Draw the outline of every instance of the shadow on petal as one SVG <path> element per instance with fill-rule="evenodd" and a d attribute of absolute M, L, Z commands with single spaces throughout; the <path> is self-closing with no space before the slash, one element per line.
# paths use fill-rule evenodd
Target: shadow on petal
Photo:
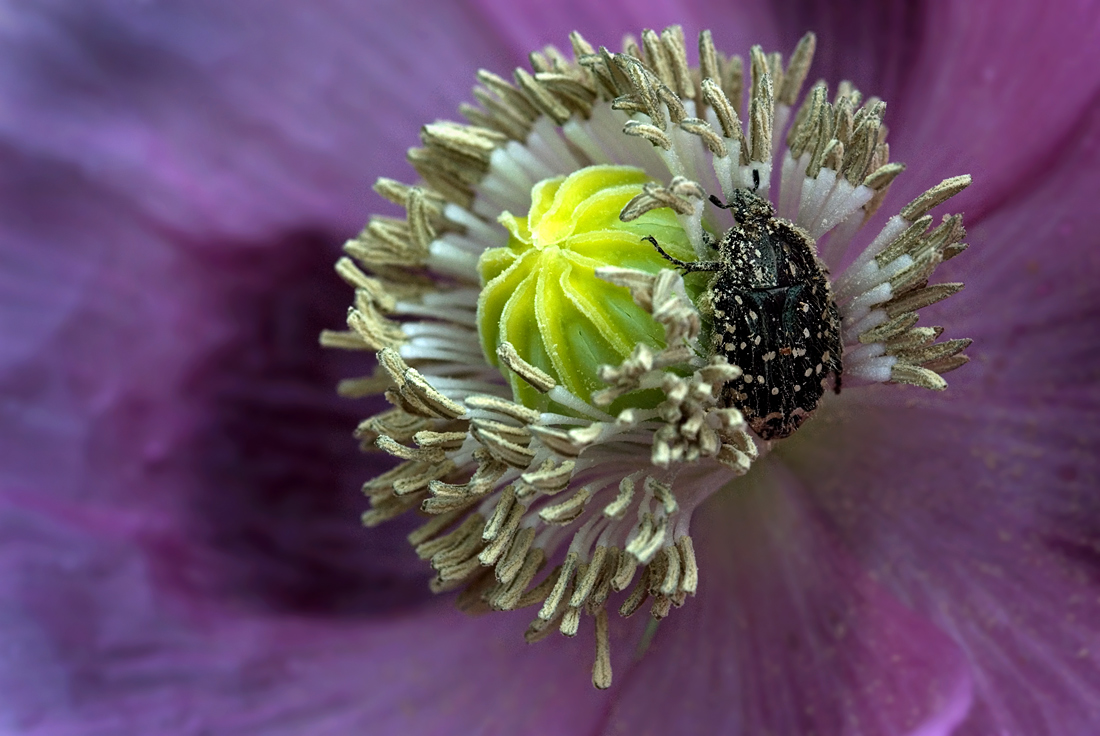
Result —
<path fill-rule="evenodd" d="M 358 486 L 390 463 L 384 455 L 361 455 L 351 434 L 364 409 L 335 395 L 338 378 L 351 375 L 349 356 L 321 350 L 316 342 L 320 329 L 341 324 L 348 288 L 331 272 L 332 249 L 317 235 L 302 233 L 261 251 L 237 248 L 206 250 L 197 257 L 220 262 L 209 269 L 224 299 L 224 311 L 233 336 L 195 368 L 190 381 L 195 401 L 206 405 L 190 449 L 196 480 L 191 521 L 195 533 L 224 559 L 216 567 L 217 585 L 264 607 L 300 613 L 356 616 L 381 613 L 419 603 L 427 597 L 426 570 L 403 538 L 416 519 L 367 532 L 357 518 L 366 505 Z"/>

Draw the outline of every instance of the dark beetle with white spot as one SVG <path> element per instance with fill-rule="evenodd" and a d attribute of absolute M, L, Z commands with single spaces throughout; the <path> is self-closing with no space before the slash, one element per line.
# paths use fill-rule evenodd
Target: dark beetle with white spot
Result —
<path fill-rule="evenodd" d="M 711 202 L 731 212 L 736 222 L 717 243 L 718 261 L 683 262 L 666 254 L 652 236 L 645 238 L 667 259 L 685 272 L 715 272 L 707 293 L 713 328 L 711 350 L 742 370 L 742 376 L 723 386 L 722 403 L 740 409 L 752 429 L 765 441 L 787 437 L 796 430 L 816 408 L 824 392 L 824 382 L 831 373 L 836 393 L 840 393 L 842 366 L 839 310 L 833 300 L 825 268 L 816 257 L 816 244 L 804 230 L 777 216 L 770 202 L 745 189 L 737 189 L 731 202 L 723 204 L 712 195 Z"/>

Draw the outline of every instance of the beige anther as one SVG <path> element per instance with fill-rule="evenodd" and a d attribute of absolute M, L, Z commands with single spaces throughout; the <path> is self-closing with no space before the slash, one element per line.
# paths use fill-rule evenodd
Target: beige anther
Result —
<path fill-rule="evenodd" d="M 896 354 L 899 360 L 916 365 L 927 366 L 952 357 L 964 350 L 972 343 L 972 339 L 955 339 L 898 352 Z"/>
<path fill-rule="evenodd" d="M 416 546 L 415 550 L 420 558 L 426 560 L 446 551 L 455 548 L 471 536 L 476 536 L 480 530 L 485 519 L 478 514 L 471 514 L 453 531 L 443 536 L 429 539 Z"/>
<path fill-rule="evenodd" d="M 377 447 L 392 456 L 408 460 L 418 460 L 424 462 L 440 463 L 444 461 L 446 456 L 443 450 L 439 448 L 411 448 L 397 442 L 389 436 L 383 435 L 377 438 L 375 442 Z"/>
<path fill-rule="evenodd" d="M 772 147 L 772 131 L 774 107 L 772 80 L 767 68 L 767 61 L 760 46 L 754 46 L 751 51 L 751 67 L 752 85 L 749 122 L 750 128 L 749 139 L 751 147 L 750 160 L 761 162 L 770 160 Z"/>
<path fill-rule="evenodd" d="M 431 462 L 421 463 L 423 467 L 421 472 L 394 480 L 393 485 L 393 492 L 398 496 L 419 493 L 429 487 L 431 483 L 452 473 L 456 467 L 450 460 L 444 460 L 440 462 Z"/>
<path fill-rule="evenodd" d="M 736 107 L 725 94 L 716 80 L 707 78 L 703 80 L 701 84 L 702 95 L 706 104 L 710 106 L 718 120 L 725 138 L 733 140 L 739 143 L 743 142 L 744 135 Z M 745 150 L 745 146 L 741 145 L 742 150 Z"/>
<path fill-rule="evenodd" d="M 679 588 L 682 565 L 678 547 L 674 546 L 664 547 L 663 551 L 666 561 L 666 570 L 660 586 L 661 593 L 666 596 L 671 596 L 675 594 Z"/>
<path fill-rule="evenodd" d="M 513 508 L 516 503 L 514 487 L 510 486 L 503 491 L 482 531 L 483 540 L 490 541 L 496 538 L 505 524 Z"/>
<path fill-rule="evenodd" d="M 699 137 L 710 152 L 714 155 L 720 157 L 724 157 L 729 153 L 722 138 L 706 121 L 696 118 L 687 118 L 680 122 L 680 127 L 687 132 Z"/>
<path fill-rule="evenodd" d="M 682 571 L 679 584 L 680 591 L 689 595 L 695 595 L 698 584 L 698 570 L 692 540 L 690 536 L 685 535 L 676 540 L 682 564 Z"/>
<path fill-rule="evenodd" d="M 385 319 L 374 308 L 367 312 L 356 309 L 348 309 L 347 324 L 351 331 L 363 345 L 373 350 L 398 347 L 408 339 L 399 326 Z"/>
<path fill-rule="evenodd" d="M 633 479 L 629 476 L 623 478 L 619 485 L 619 490 L 615 500 L 605 506 L 602 513 L 609 518 L 620 519 L 624 516 L 632 501 L 634 492 L 635 484 Z"/>
<path fill-rule="evenodd" d="M 539 583 L 534 587 L 526 590 L 522 592 L 513 608 L 525 608 L 534 605 L 544 603 L 557 581 L 562 566 L 560 565 L 553 570 Z M 541 553 L 544 562 L 545 560 L 545 552 L 536 547 L 533 551 Z"/>
<path fill-rule="evenodd" d="M 906 332 L 916 324 L 919 318 L 918 314 L 914 311 L 903 313 L 875 327 L 869 329 L 859 336 L 859 341 L 863 344 L 871 344 L 877 342 L 885 342 Z"/>
<path fill-rule="evenodd" d="M 711 30 L 704 30 L 699 34 L 698 45 L 698 52 L 700 63 L 700 76 L 702 80 L 710 79 L 716 82 L 720 81 L 722 76 L 721 65 L 721 59 L 714 45 Z"/>
<path fill-rule="evenodd" d="M 505 365 L 538 391 L 545 393 L 556 386 L 556 382 L 552 376 L 524 360 L 512 344 L 506 341 L 497 348 L 497 356 Z"/>
<path fill-rule="evenodd" d="M 562 602 L 565 598 L 578 563 L 578 554 L 574 551 L 568 551 L 565 560 L 550 592 L 547 596 L 538 614 L 538 618 L 545 621 L 549 621 L 553 619 Z"/>
<path fill-rule="evenodd" d="M 793 106 L 804 83 L 810 67 L 816 46 L 816 36 L 811 32 L 804 35 L 792 53 L 789 63 L 783 77 L 783 81 L 776 95 L 776 103 Z"/>
<path fill-rule="evenodd" d="M 897 355 L 930 344 L 942 334 L 943 327 L 931 327 L 914 328 L 893 337 L 885 342 L 886 353 L 890 355 Z"/>
<path fill-rule="evenodd" d="M 964 285 L 960 282 L 931 285 L 908 293 L 900 298 L 887 303 L 883 306 L 889 318 L 893 318 L 908 312 L 912 312 L 945 299 L 961 290 Z"/>
<path fill-rule="evenodd" d="M 413 437 L 414 441 L 422 448 L 437 448 L 447 451 L 459 449 L 463 444 L 468 434 L 465 432 L 449 432 L 417 431 Z"/>
<path fill-rule="evenodd" d="M 559 629 L 561 634 L 568 637 L 576 636 L 579 628 L 580 614 L 580 610 L 576 608 L 571 607 L 567 609 L 562 617 Z"/>
<path fill-rule="evenodd" d="M 581 487 L 574 494 L 564 501 L 543 508 L 539 513 L 539 518 L 546 523 L 562 525 L 569 524 L 583 514 L 586 505 L 592 494 L 588 487 Z"/>
<path fill-rule="evenodd" d="M 461 513 L 457 511 L 438 515 L 432 517 L 408 535 L 407 539 L 414 548 L 418 548 L 421 544 L 434 537 L 455 522 L 460 517 Z"/>
<path fill-rule="evenodd" d="M 644 138 L 652 144 L 666 150 L 670 150 L 672 146 L 671 140 L 665 132 L 656 126 L 634 120 L 628 120 L 624 126 L 623 131 L 626 135 Z"/>
<path fill-rule="evenodd" d="M 666 116 L 660 105 L 660 100 L 655 86 L 661 82 L 637 59 L 631 55 L 625 53 L 612 55 L 612 59 L 615 66 L 629 84 L 632 94 L 616 101 L 627 99 L 642 112 L 648 116 L 653 124 L 662 129 L 667 125 Z"/>
<path fill-rule="evenodd" d="M 470 409 L 500 414 L 514 419 L 526 425 L 536 422 L 540 416 L 539 412 L 512 401 L 493 396 L 483 395 L 473 395 L 464 400 L 465 405 Z"/>
<path fill-rule="evenodd" d="M 947 385 L 946 381 L 936 373 L 926 368 L 905 363 L 898 362 L 891 369 L 891 380 L 898 383 L 905 383 L 931 390 L 944 390 Z"/>
<path fill-rule="evenodd" d="M 512 581 L 500 589 L 490 600 L 491 605 L 498 610 L 510 610 L 532 604 L 542 598 L 535 598 L 529 602 L 525 602 L 525 591 L 545 563 L 545 554 L 542 549 L 532 548 L 527 550 L 522 565 Z"/>
<path fill-rule="evenodd" d="M 649 587 L 650 569 L 646 566 L 640 575 L 634 588 L 627 598 L 620 607 L 619 612 L 622 617 L 627 618 L 637 611 L 645 601 L 649 594 Z"/>
<path fill-rule="evenodd" d="M 555 494 L 563 490 L 568 486 L 575 469 L 575 462 L 571 460 L 564 461 L 559 465 L 555 465 L 553 460 L 547 460 L 538 470 L 525 473 L 521 476 L 523 481 L 540 492 L 549 495 Z"/>
<path fill-rule="evenodd" d="M 582 606 L 594 588 L 601 573 L 608 555 L 607 547 L 597 546 L 590 561 L 579 564 L 576 585 L 569 603 L 570 607 L 577 608 Z"/>
<path fill-rule="evenodd" d="M 610 646 L 608 630 L 608 618 L 606 610 L 601 608 L 596 612 L 595 620 L 596 651 L 592 674 L 593 685 L 599 689 L 608 689 L 612 682 L 612 671 L 610 657 Z"/>
<path fill-rule="evenodd" d="M 516 502 L 510 509 L 507 517 L 496 533 L 491 536 L 482 533 L 482 539 L 489 542 L 485 548 L 479 555 L 479 559 L 482 565 L 489 566 L 495 565 L 512 542 L 519 528 L 520 523 L 526 510 L 522 503 Z"/>
<path fill-rule="evenodd" d="M 569 118 L 571 114 L 568 108 L 563 104 L 529 73 L 522 69 L 517 69 L 514 74 L 514 78 L 517 84 L 532 105 L 541 112 L 551 118 L 559 125 L 564 124 Z"/>
<path fill-rule="evenodd" d="M 919 218 L 935 207 L 962 191 L 971 184 L 972 178 L 968 175 L 962 175 L 946 179 L 919 196 L 904 208 L 900 214 L 902 218 L 908 221 L 913 221 Z"/>
<path fill-rule="evenodd" d="M 876 262 L 883 267 L 902 255 L 907 253 L 915 247 L 922 239 L 932 221 L 930 216 L 925 215 L 915 220 L 882 251 L 875 256 Z"/>
<path fill-rule="evenodd" d="M 531 431 L 540 441 L 544 445 L 556 453 L 564 457 L 577 457 L 585 449 L 584 445 L 577 442 L 571 437 L 569 433 L 543 426 L 530 426 Z"/>
<path fill-rule="evenodd" d="M 520 530 L 513 539 L 512 543 L 504 557 L 498 562 L 495 568 L 496 577 L 499 582 L 506 585 L 514 581 L 527 560 L 527 555 L 535 538 L 535 530 L 529 527 Z"/>

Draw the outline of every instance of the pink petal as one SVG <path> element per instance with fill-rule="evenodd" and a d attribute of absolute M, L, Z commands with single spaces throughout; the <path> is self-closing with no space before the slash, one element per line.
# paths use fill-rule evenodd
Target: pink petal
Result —
<path fill-rule="evenodd" d="M 55 331 L 86 295 L 108 245 L 101 241 L 88 242 L 81 226 L 97 227 L 110 224 L 112 210 L 126 206 L 107 193 L 97 192 L 91 197 L 74 166 L 59 162 L 40 159 L 0 144 L 0 240 L 4 264 L 0 271 L 0 290 L 5 300 L 0 316 L 0 370 L 31 356 L 46 336 Z M 70 208 L 75 211 L 70 218 L 61 213 Z"/>
<path fill-rule="evenodd" d="M 977 708 L 961 733 L 1078 734 L 1094 731 L 1100 706 L 1100 629 L 1096 548 L 1100 513 L 1095 494 L 1100 473 L 1100 352 L 1095 325 L 1100 318 L 1100 296 L 1090 276 L 1097 272 L 1097 237 L 1092 222 L 1100 159 L 1100 107 L 1094 109 L 1067 146 L 1047 166 L 1047 176 L 972 230 L 974 249 L 948 264 L 967 284 L 962 302 L 946 301 L 930 323 L 947 324 L 951 334 L 974 335 L 973 362 L 948 377 L 952 386 L 942 395 L 896 388 L 844 396 L 832 416 L 806 426 L 807 433 L 783 453 L 857 560 L 888 589 L 955 639 L 973 665 Z"/>
<path fill-rule="evenodd" d="M 7 9 L 3 112 L 5 249 L 16 265 L 0 277 L 31 318 L 0 321 L 5 395 L 0 481 L 11 504 L 5 514 L 4 628 L 12 639 L 2 681 L 14 708 L 4 725 L 44 733 L 345 733 L 349 731 L 575 733 L 597 720 L 604 702 L 587 685 L 589 642 L 517 646 L 522 617 L 470 621 L 420 599 L 420 568 L 392 526 L 365 537 L 356 527 L 354 485 L 372 470 L 356 460 L 344 434 L 362 410 L 335 402 L 327 391 L 348 364 L 299 353 L 322 325 L 338 324 L 345 294 L 329 273 L 331 233 L 360 226 L 365 188 L 375 174 L 408 176 L 398 159 L 422 121 L 451 114 L 478 65 L 506 72 L 512 63 L 486 19 L 445 3 L 419 18 L 353 3 L 291 6 L 103 4 L 39 5 Z M 1053 177 L 1049 154 L 1093 129 L 1072 127 L 1095 90 L 1093 59 L 1061 49 L 1088 48 L 1096 25 L 1064 22 L 1069 11 L 1048 5 L 1052 24 L 1019 11 L 948 23 L 932 15 L 900 113 L 890 114 L 897 157 L 916 164 L 907 178 L 923 186 L 965 166 L 980 178 L 972 208 L 984 215 L 1009 192 L 1012 213 L 973 233 L 990 254 L 966 293 L 1005 300 L 966 312 L 980 362 L 952 375 L 951 403 L 913 398 L 915 409 L 867 409 L 867 423 L 842 423 L 836 443 L 809 436 L 791 461 L 828 523 L 781 489 L 800 534 L 789 548 L 745 520 L 724 581 L 744 598 L 704 595 L 664 624 L 637 674 L 617 659 L 618 686 L 632 694 L 647 682 L 674 688 L 712 724 L 731 716 L 702 682 L 664 683 L 678 648 L 708 661 L 747 705 L 745 721 L 791 723 L 795 710 L 755 697 L 750 681 L 822 705 L 821 722 L 850 728 L 856 715 L 885 728 L 946 728 L 965 708 L 968 677 L 979 703 L 972 732 L 1086 733 L 1096 706 L 1094 578 L 1096 345 L 1088 326 L 1098 313 L 1085 274 L 1096 273 L 1089 200 L 1061 196 L 1095 191 L 1075 150 Z M 767 671 L 757 650 L 698 651 L 700 632 L 722 630 L 733 614 L 749 615 L 771 643 L 795 626 L 820 653 L 836 632 L 796 608 L 802 602 L 855 602 L 854 644 L 829 661 L 850 699 L 838 707 L 789 650 L 779 675 Z M 872 706 L 872 678 L 896 652 L 906 666 L 887 672 L 884 688 L 918 713 L 916 722 Z M 1019 57 L 1040 59 L 1043 85 L 1026 73 L 992 85 L 972 57 L 1016 73 Z M 829 583 L 783 590 L 767 573 L 773 560 L 786 561 L 793 577 Z M 722 24 L 734 51 L 765 35 Z M 594 43 L 618 41 L 598 37 L 608 19 L 592 14 L 581 25 Z M 507 48 L 525 51 L 538 25 L 517 32 Z M 54 194 L 46 218 L 39 190 Z M 847 554 L 877 577 L 863 577 Z M 959 647 L 975 669 L 959 667 Z"/>
<path fill-rule="evenodd" d="M 1096 476 L 1095 443 L 1064 424 L 1081 413 L 1064 405 L 1003 407 L 960 397 L 956 412 L 859 407 L 859 420 L 830 427 L 832 439 L 810 436 L 796 469 L 862 566 L 909 606 L 927 616 L 958 642 L 975 668 L 975 698 L 980 705 L 971 725 L 974 734 L 1002 731 L 1035 734 L 1087 733 L 1100 704 L 1100 670 L 1091 654 L 1100 643 L 1095 624 L 1100 614 L 1095 592 L 1095 505 L 1090 499 Z"/>
<path fill-rule="evenodd" d="M 351 733 L 537 733 L 567 736 L 585 731 L 605 707 L 605 696 L 594 691 L 585 675 L 591 642 L 556 642 L 556 646 L 526 647 L 521 643 L 525 614 L 472 619 L 450 609 L 448 600 L 393 616 L 385 613 L 307 617 L 257 610 L 241 600 L 226 603 L 163 594 L 147 585 L 153 572 L 135 540 L 136 530 L 114 519 L 77 513 L 64 517 L 4 502 L 1 564 L 4 590 L 2 616 L 9 639 L 0 671 L 6 695 L 5 730 L 47 736 L 140 733 L 168 736 L 194 733 L 340 736 Z"/>
<path fill-rule="evenodd" d="M 402 602 L 424 597 L 423 567 L 403 539 L 409 525 L 397 524 L 366 536 L 357 520 L 364 503 L 358 485 L 377 472 L 379 460 L 360 455 L 349 433 L 366 409 L 334 395 L 337 380 L 364 370 L 359 358 L 320 349 L 315 340 L 321 328 L 339 325 L 346 310 L 347 290 L 331 270 L 336 253 L 323 236 L 306 232 L 252 241 L 217 240 L 200 245 L 148 217 L 69 166 L 8 154 L 0 178 L 9 196 L 0 197 L 6 254 L 18 267 L 4 272 L 4 282 L 27 294 L 26 313 L 4 311 L 5 339 L 0 354 L 0 386 L 6 398 L 0 407 L 0 489 L 65 503 L 82 502 L 98 513 L 134 515 L 216 547 L 224 557 L 207 568 L 206 589 L 243 591 L 278 607 L 319 609 L 377 607 L 387 594 Z"/>
<path fill-rule="evenodd" d="M 203 2 L 180 5 L 103 0 L 94 4 L 41 3 L 7 8 L 4 27 L 6 52 L 0 71 L 7 102 L 0 116 L 0 130 L 27 150 L 73 162 L 169 226 L 193 234 L 213 233 L 251 238 L 272 228 L 318 224 L 352 233 L 363 223 L 369 186 L 378 175 L 407 177 L 404 150 L 415 143 L 419 125 L 438 116 L 450 116 L 468 94 L 478 65 L 507 70 L 510 64 L 493 33 L 461 4 L 439 3 L 427 15 L 402 2 L 363 4 L 337 0 L 300 7 L 293 4 Z"/>
<path fill-rule="evenodd" d="M 1100 92 L 1100 49 L 1094 41 L 1100 31 L 1100 5 L 1069 0 L 1038 3 L 1016 2 L 995 12 L 975 2 L 932 3 L 912 32 L 924 39 L 905 65 L 908 74 L 896 89 L 887 90 L 893 158 L 910 164 L 898 192 L 899 202 L 950 175 L 973 174 L 976 185 L 959 197 L 957 207 L 967 210 L 972 222 L 1045 177 L 1045 163 L 1072 139 L 1083 116 Z"/>
<path fill-rule="evenodd" d="M 877 736 L 949 734 L 970 708 L 972 681 L 965 657 L 949 636 L 899 603 L 834 543 L 829 533 L 805 507 L 798 484 L 785 478 L 783 468 L 767 463 L 722 492 L 696 514 L 695 524 L 701 572 L 700 594 L 659 626 L 649 653 L 633 668 L 608 720 L 609 733 L 768 733 L 776 736 L 873 734 Z"/>
<path fill-rule="evenodd" d="M 517 59 L 525 59 L 528 53 L 550 44 L 569 50 L 568 34 L 576 29 L 595 47 L 605 46 L 619 52 L 624 35 L 629 34 L 640 40 L 643 29 L 660 31 L 673 24 L 683 25 L 690 59 L 694 59 L 698 32 L 711 28 L 717 47 L 727 54 L 739 54 L 745 59 L 752 44 L 761 44 L 768 50 L 774 50 L 780 27 L 796 39 L 805 30 L 804 25 L 793 16 L 776 13 L 772 3 L 759 1 L 731 3 L 701 2 L 697 0 L 661 0 L 638 3 L 588 3 L 577 0 L 563 2 L 519 4 L 505 0 L 476 0 L 475 4 L 483 14 L 486 23 L 496 28 Z"/>
<path fill-rule="evenodd" d="M 220 250 L 190 252 L 159 239 L 161 235 L 115 209 L 112 225 L 92 231 L 112 244 L 112 256 L 87 284 L 81 310 L 65 317 L 26 360 L 17 362 L 0 377 L 7 399 L 2 410 L 5 441 L 0 444 L 0 484 L 5 489 L 67 502 L 80 502 L 102 513 L 137 514 L 199 538 L 231 556 L 216 566 L 218 587 L 254 587 L 252 593 L 284 605 L 343 606 L 381 595 L 367 586 L 414 576 L 419 592 L 423 568 L 402 539 L 409 525 L 392 525 L 366 536 L 357 520 L 363 504 L 358 485 L 377 472 L 382 458 L 360 455 L 349 433 L 366 409 L 334 395 L 337 379 L 354 374 L 353 357 L 319 349 L 315 337 L 323 326 L 338 324 L 347 304 L 343 286 L 331 271 L 333 253 L 316 238 L 305 236 L 251 247 L 233 243 Z"/>

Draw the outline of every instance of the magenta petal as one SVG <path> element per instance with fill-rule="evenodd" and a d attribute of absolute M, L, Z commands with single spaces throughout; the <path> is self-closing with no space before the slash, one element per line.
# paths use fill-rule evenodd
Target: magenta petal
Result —
<path fill-rule="evenodd" d="M 125 205 L 103 191 L 89 197 L 87 187 L 75 167 L 54 161 L 46 161 L 0 145 L 0 246 L 4 262 L 0 270 L 0 292 L 4 300 L 0 315 L 0 371 L 31 356 L 68 317 L 84 297 L 104 257 L 107 244 L 101 241 L 87 242 L 85 227 L 99 228 L 110 226 L 113 212 Z M 70 217 L 58 216 L 68 205 L 81 210 Z"/>
<path fill-rule="evenodd" d="M 520 61 L 530 52 L 551 44 L 563 49 L 569 49 L 568 33 L 577 29 L 593 46 L 619 50 L 624 35 L 629 34 L 639 39 L 644 29 L 661 30 L 673 24 L 683 25 L 690 57 L 694 58 L 697 34 L 703 29 L 712 29 L 717 46 L 725 53 L 746 56 L 751 45 L 760 44 L 769 50 L 775 45 L 778 32 L 775 26 L 786 22 L 796 37 L 805 31 L 804 25 L 789 15 L 776 14 L 772 3 L 760 1 L 729 3 L 700 2 L 696 0 L 661 0 L 636 3 L 589 3 L 578 0 L 568 0 L 564 2 L 520 4 L 506 0 L 476 0 L 475 4 L 482 12 L 487 23 L 496 28 Z"/>
<path fill-rule="evenodd" d="M 1065 418 L 1055 412 L 1056 406 L 1080 406 L 1081 415 L 1070 423 L 1092 441 L 1100 395 L 1100 330 L 1100 295 L 1090 275 L 1100 272 L 1100 236 L 1095 227 L 1095 194 L 1100 187 L 1100 104 L 1093 104 L 1064 146 L 1047 163 L 1043 178 L 1022 190 L 968 233 L 972 248 L 943 266 L 937 280 L 965 282 L 961 293 L 925 311 L 921 323 L 946 325 L 949 336 L 969 336 L 976 342 L 968 351 L 974 362 L 946 377 L 951 385 L 943 395 L 918 392 L 909 399 L 953 414 L 969 403 L 1006 410 L 1017 407 L 1039 410 L 1035 420 L 1053 433 L 1066 430 Z"/>
<path fill-rule="evenodd" d="M 1096 493 L 1100 479 L 1100 292 L 1094 287 L 1099 239 L 1092 224 L 1100 148 L 1096 144 L 1100 110 L 1094 110 L 1048 169 L 1044 182 L 1030 187 L 972 231 L 975 248 L 947 266 L 968 285 L 961 295 L 942 304 L 928 322 L 948 325 L 949 333 L 974 336 L 973 362 L 947 377 L 952 385 L 943 395 L 890 387 L 844 396 L 832 418 L 812 425 L 784 455 L 854 557 L 892 593 L 956 640 L 974 666 L 975 710 L 961 733 L 1081 734 L 1094 732 L 1100 711 L 1100 563 L 1096 552 L 1100 531 L 1100 509 Z"/>
<path fill-rule="evenodd" d="M 184 232 L 250 238 L 274 228 L 321 224 L 351 233 L 360 227 L 369 186 L 378 175 L 405 177 L 404 150 L 415 143 L 419 125 L 439 116 L 452 116 L 459 101 L 466 99 L 478 65 L 506 70 L 511 63 L 490 31 L 461 4 L 437 3 L 427 14 L 404 2 L 363 3 L 337 0 L 309 4 L 255 2 L 166 4 L 102 0 L 93 4 L 43 3 L 7 8 L 3 33 L 7 52 L 0 64 L 0 83 L 6 91 L 0 131 L 27 150 L 73 162 L 165 223 Z"/>
<path fill-rule="evenodd" d="M 959 295 L 936 307 L 929 317 L 950 322 L 952 330 L 974 337 L 977 356 L 988 350 L 996 350 L 996 371 L 976 366 L 956 374 L 964 381 L 979 377 L 1029 392 L 1041 387 L 1027 377 L 1050 376 L 1070 385 L 1087 386 L 1091 378 L 1081 370 L 1097 365 L 1095 321 L 1100 305 L 1092 275 L 1100 271 L 1100 234 L 1095 227 L 1096 193 L 1100 188 L 1100 97 L 1087 108 L 1073 130 L 1045 162 L 1041 176 L 1026 183 L 985 220 L 970 229 L 968 240 L 974 246 L 960 257 L 945 264 L 943 280 L 963 280 L 967 286 Z M 1065 356 L 1058 362 L 1046 359 L 1055 353 Z"/>
<path fill-rule="evenodd" d="M 1067 0 L 1037 3 L 1018 2 L 992 13 L 985 5 L 963 1 L 929 4 L 927 14 L 911 32 L 921 34 L 923 42 L 908 66 L 910 77 L 896 90 L 889 91 L 887 121 L 891 128 L 892 158 L 910 164 L 899 191 L 909 196 L 953 174 L 973 174 L 976 185 L 959 197 L 957 206 L 967 211 L 973 222 L 1019 190 L 1045 178 L 1045 163 L 1065 145 L 1100 92 L 1100 47 L 1094 42 L 1100 32 L 1100 4 Z"/>
<path fill-rule="evenodd" d="M 590 641 L 520 644 L 524 615 L 470 620 L 419 598 L 421 568 L 394 525 L 365 536 L 357 529 L 355 483 L 371 472 L 345 436 L 359 410 L 336 403 L 328 390 L 345 365 L 307 350 L 319 326 L 340 323 L 325 294 L 342 289 L 329 272 L 331 234 L 361 225 L 365 187 L 375 174 L 407 175 L 400 158 L 420 125 L 466 98 L 475 65 L 506 71 L 517 54 L 580 26 L 594 43 L 617 43 L 618 32 L 675 21 L 715 27 L 724 48 L 742 53 L 751 40 L 774 46 L 754 5 L 673 17 L 673 7 L 596 10 L 569 24 L 549 6 L 489 8 L 481 14 L 445 2 L 423 15 L 415 4 L 141 4 L 31 4 L 7 10 L 0 82 L 9 93 L 0 120 L 5 146 L 4 249 L 15 255 L 0 284 L 30 316 L 8 313 L 0 323 L 3 355 L 2 531 L 3 729 L 43 734 L 582 733 L 600 720 L 609 701 L 589 687 Z M 969 6 L 936 5 L 922 23 L 926 38 L 890 117 L 898 157 L 912 164 L 909 189 L 966 169 L 979 178 L 970 202 L 979 215 L 1009 205 L 972 234 L 979 245 L 964 295 L 938 312 L 978 340 L 975 364 L 954 375 L 946 400 L 891 389 L 840 407 L 837 432 L 823 416 L 787 457 L 801 482 L 747 490 L 699 512 L 703 593 L 659 629 L 648 659 L 631 668 L 620 645 L 609 730 L 713 731 L 938 734 L 969 713 L 968 733 L 1085 734 L 1100 711 L 1097 631 L 1097 384 L 1095 254 L 1091 215 L 1095 148 L 1051 154 L 1096 132 L 1075 122 L 1095 92 L 1095 19 L 1052 4 L 977 17 Z M 798 34 L 799 16 L 777 11 L 774 35 Z M 857 69 L 878 52 L 825 66 Z"/>
<path fill-rule="evenodd" d="M 1 518 L 4 651 L 0 674 L 5 693 L 4 730 L 41 736 L 147 734 L 188 736 L 198 733 L 276 736 L 342 736 L 353 733 L 387 734 L 532 733 L 566 736 L 585 732 L 605 708 L 605 696 L 594 691 L 586 675 L 592 642 L 559 642 L 535 648 L 522 645 L 525 614 L 471 619 L 450 609 L 447 601 L 403 614 L 339 618 L 253 615 L 247 609 L 159 594 L 149 587 L 150 568 L 134 542 L 134 525 L 117 518 L 55 518 L 5 501 Z"/>
<path fill-rule="evenodd" d="M 859 419 L 832 428 L 829 438 L 815 437 L 796 469 L 814 488 L 814 496 L 860 563 L 906 604 L 923 613 L 957 640 L 975 666 L 976 712 L 969 733 L 1011 732 L 1058 735 L 1090 732 L 1100 708 L 1100 669 L 1093 654 L 1100 645 L 1096 543 L 1098 510 L 1095 500 L 1097 466 L 1096 409 L 1048 396 L 1030 407 L 1019 404 L 1004 406 L 960 395 L 956 411 L 859 407 Z"/>
<path fill-rule="evenodd" d="M 701 570 L 700 594 L 659 626 L 649 653 L 631 673 L 609 719 L 609 733 L 716 733 L 853 736 L 858 734 L 930 736 L 949 733 L 970 708 L 972 684 L 966 658 L 949 636 L 899 603 L 845 553 L 806 509 L 796 482 L 781 481 L 782 469 L 764 465 L 700 509 L 695 518 Z"/>
<path fill-rule="evenodd" d="M 5 400 L 0 407 L 0 488 L 53 504 L 85 504 L 90 513 L 141 517 L 162 525 L 166 537 L 212 547 L 199 563 L 202 593 L 260 600 L 264 605 L 301 611 L 374 609 L 424 598 L 423 567 L 403 538 L 411 520 L 365 535 L 357 518 L 364 503 L 358 488 L 386 460 L 360 454 L 349 434 L 366 408 L 335 396 L 336 381 L 362 370 L 358 357 L 321 349 L 316 342 L 320 329 L 339 324 L 346 309 L 346 288 L 331 270 L 336 253 L 321 235 L 300 232 L 256 242 L 220 240 L 199 245 L 159 226 L 66 167 L 10 157 L 4 183 L 41 182 L 38 187 L 9 185 L 2 203 L 9 253 L 31 269 L 4 275 L 37 299 L 42 312 L 6 314 L 0 381 Z M 171 542 L 153 538 L 150 551 L 157 570 L 178 568 Z"/>

